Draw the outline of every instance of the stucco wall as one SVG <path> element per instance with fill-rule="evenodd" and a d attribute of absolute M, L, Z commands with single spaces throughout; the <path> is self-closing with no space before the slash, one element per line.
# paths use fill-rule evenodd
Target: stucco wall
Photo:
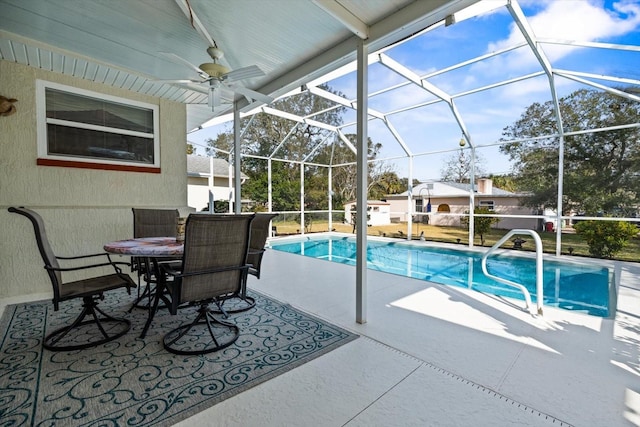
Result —
<path fill-rule="evenodd" d="M 132 207 L 178 208 L 187 212 L 187 187 L 185 141 L 186 109 L 184 104 L 159 99 L 76 78 L 0 60 L 0 95 L 17 98 L 17 114 L 0 118 L 0 224 L 3 240 L 0 250 L 0 297 L 49 292 L 51 287 L 38 252 L 31 224 L 26 218 L 6 212 L 9 206 L 27 206 L 42 214 L 54 252 L 61 256 L 89 252 L 102 252 L 102 245 L 108 241 L 132 237 Z M 159 105 L 161 174 L 43 166 L 37 166 L 36 91 L 36 78 L 153 104 Z"/>

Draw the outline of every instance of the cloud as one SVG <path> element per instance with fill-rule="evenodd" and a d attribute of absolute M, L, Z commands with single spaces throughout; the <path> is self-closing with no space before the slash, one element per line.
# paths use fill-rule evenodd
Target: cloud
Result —
<path fill-rule="evenodd" d="M 610 9 L 605 9 L 601 2 L 582 0 L 567 0 L 559 1 L 553 0 L 542 3 L 543 7 L 538 13 L 527 18 L 535 37 L 587 42 L 594 41 L 601 41 L 626 34 L 635 30 L 640 26 L 640 3 L 629 1 L 621 1 L 613 3 Z M 512 69 L 521 69 L 532 65 L 537 60 L 530 53 L 521 49 L 504 56 L 502 66 Z M 514 22 L 510 27 L 510 33 L 507 38 L 488 44 L 487 52 L 492 52 L 522 43 L 525 39 L 517 26 Z M 576 49 L 559 46 L 551 46 L 545 45 L 543 50 L 551 62 L 558 60 L 568 55 Z"/>

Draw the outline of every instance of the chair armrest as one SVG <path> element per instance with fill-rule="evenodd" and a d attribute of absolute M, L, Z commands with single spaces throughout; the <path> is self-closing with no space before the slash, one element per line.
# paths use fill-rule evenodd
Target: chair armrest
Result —
<path fill-rule="evenodd" d="M 193 276 L 216 273 L 235 270 L 244 270 L 248 271 L 249 267 L 246 265 L 233 267 L 229 267 L 218 269 L 212 269 L 189 273 L 183 273 L 179 271 L 174 269 L 167 265 L 161 265 L 161 269 L 167 274 L 173 277 L 178 278 Z"/>
<path fill-rule="evenodd" d="M 107 258 L 107 261 L 98 263 L 72 267 L 59 267 L 45 266 L 45 269 L 53 271 L 74 271 L 95 268 L 101 267 L 112 266 L 117 274 L 122 274 L 122 269 L 117 265 L 123 265 L 130 266 L 130 264 L 125 262 L 114 262 L 108 253 L 104 252 L 95 254 L 83 255 L 71 257 L 61 257 L 57 256 L 56 259 L 65 260 L 74 260 L 91 258 L 95 257 L 104 256 Z"/>
<path fill-rule="evenodd" d="M 57 259 L 71 260 L 87 258 L 105 256 L 109 259 L 109 262 L 111 262 L 109 254 L 106 252 L 101 252 L 103 253 L 98 253 L 83 255 L 68 257 L 56 256 Z"/>
<path fill-rule="evenodd" d="M 181 271 L 173 268 L 173 266 L 169 263 L 165 263 L 167 264 L 160 263 L 159 266 L 160 270 L 166 274 L 176 278 L 179 274 L 180 276 Z"/>

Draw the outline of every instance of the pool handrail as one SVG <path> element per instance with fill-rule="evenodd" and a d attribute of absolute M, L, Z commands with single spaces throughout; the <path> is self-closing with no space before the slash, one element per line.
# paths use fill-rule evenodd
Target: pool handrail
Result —
<path fill-rule="evenodd" d="M 522 285 L 496 276 L 489 273 L 487 269 L 487 260 L 490 255 L 503 244 L 513 235 L 526 234 L 532 236 L 536 245 L 536 283 L 537 305 L 537 314 L 543 315 L 543 250 L 541 238 L 534 230 L 526 229 L 512 229 L 490 248 L 486 251 L 482 257 L 481 263 L 483 274 L 492 279 L 500 282 L 509 286 L 515 287 L 521 290 L 525 296 L 526 308 L 531 314 L 531 309 L 532 305 L 529 291 Z"/>

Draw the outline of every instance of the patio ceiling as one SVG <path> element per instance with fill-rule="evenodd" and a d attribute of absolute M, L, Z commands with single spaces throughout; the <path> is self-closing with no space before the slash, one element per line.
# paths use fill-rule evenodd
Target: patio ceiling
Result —
<path fill-rule="evenodd" d="M 197 18 L 225 55 L 221 63 L 232 70 L 255 64 L 265 72 L 265 76 L 242 81 L 244 86 L 274 97 L 280 96 L 311 79 L 319 77 L 354 60 L 357 39 L 367 38 L 371 50 L 379 49 L 423 29 L 472 4 L 478 0 L 307 0 L 303 1 L 279 0 L 258 1 L 240 0 L 85 0 L 81 2 L 66 0 L 0 0 L 0 59 L 75 76 L 117 87 L 188 104 L 187 131 L 219 115 L 230 111 L 232 106 L 226 103 L 214 112 L 207 106 L 206 85 L 189 86 L 159 82 L 154 80 L 197 78 L 197 74 L 184 65 L 168 59 L 166 53 L 176 54 L 194 64 L 211 62 L 206 50 L 210 43 L 197 30 Z M 193 27 L 187 17 L 189 7 L 196 18 Z"/>

